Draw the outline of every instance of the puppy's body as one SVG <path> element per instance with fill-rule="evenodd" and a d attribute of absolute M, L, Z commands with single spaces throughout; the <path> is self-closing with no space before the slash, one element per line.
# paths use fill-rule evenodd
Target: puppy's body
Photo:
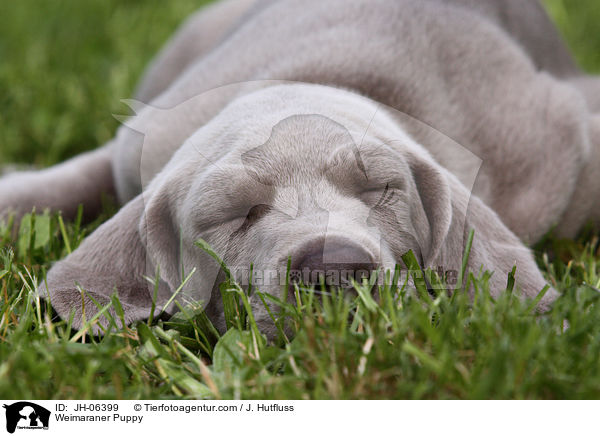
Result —
<path fill-rule="evenodd" d="M 590 115 L 581 94 L 571 84 L 552 76 L 553 72 L 539 69 L 551 66 L 563 77 L 571 68 L 569 58 L 538 3 L 497 1 L 475 2 L 455 1 L 335 2 L 281 2 L 260 9 L 208 54 L 188 66 L 169 88 L 152 101 L 153 106 L 172 108 L 191 98 L 224 85 L 243 81 L 239 88 L 201 99 L 198 108 L 185 107 L 195 118 L 173 132 L 172 128 L 150 135 L 145 125 L 139 128 L 145 133 L 144 154 L 151 149 L 155 141 L 163 152 L 166 141 L 175 147 L 199 126 L 203 125 L 229 102 L 252 88 L 243 82 L 255 80 L 279 79 L 332 85 L 356 91 L 421 121 L 467 148 L 484 161 L 474 192 L 496 211 L 510 228 L 527 241 L 534 241 L 559 220 L 571 197 L 584 162 L 589 162 L 589 139 L 586 131 Z M 139 155 L 134 154 L 128 166 L 121 157 L 115 163 L 117 187 L 122 200 L 128 200 L 140 192 Z M 415 132 L 410 132 L 447 168 L 453 160 L 442 147 Z M 116 156 L 132 153 L 131 138 L 123 139 Z M 521 46 L 498 25 L 520 30 Z M 569 217 L 565 233 L 571 234 L 582 224 Z M 526 30 L 532 28 L 530 18 L 539 29 L 537 40 Z M 171 155 L 166 153 L 155 164 L 157 172 Z M 587 219 L 590 211 L 578 208 L 576 216 Z M 160 115 L 150 116 L 148 123 L 162 124 Z M 468 3 L 477 3 L 477 10 L 463 8 Z M 589 196 L 592 186 L 581 189 Z M 173 111 L 166 111 L 163 116 L 173 116 Z M 140 99 L 154 96 L 141 94 Z M 529 45 L 530 53 L 522 50 Z"/>
<path fill-rule="evenodd" d="M 51 169 L 39 173 L 17 174 L 0 181 L 1 189 L 0 210 L 47 206 L 72 211 L 80 201 L 93 210 L 101 193 L 114 190 L 124 209 L 87 239 L 77 251 L 49 271 L 48 288 L 54 306 L 62 316 L 75 309 L 80 319 L 81 300 L 75 281 L 102 303 L 116 286 L 126 307 L 127 322 L 149 316 L 151 290 L 141 276 L 160 267 L 159 303 L 165 303 L 182 281 L 181 271 L 199 270 L 186 284 L 182 295 L 204 300 L 213 319 L 222 323 L 222 312 L 214 286 L 219 268 L 192 243 L 203 237 L 229 262 L 239 265 L 252 262 L 265 270 L 278 269 L 289 255 L 303 256 L 318 240 L 322 250 L 353 240 L 373 266 L 391 267 L 408 248 L 418 253 L 424 267 L 458 268 L 466 232 L 473 227 L 477 231 L 469 266 L 475 271 L 482 265 L 496 271 L 491 282 L 494 293 L 504 290 L 507 272 L 517 263 L 518 281 L 525 295 L 534 296 L 545 284 L 530 254 L 513 233 L 526 242 L 535 241 L 555 224 L 563 235 L 573 235 L 587 219 L 598 220 L 597 200 L 600 187 L 592 172 L 600 162 L 600 85 L 578 71 L 540 5 L 533 0 L 411 0 L 250 1 L 228 0 L 192 16 L 152 64 L 136 96 L 149 105 L 131 103 L 138 112 L 105 148 L 64 164 L 69 174 Z M 378 199 L 392 185 L 399 200 L 380 211 Z M 89 174 L 94 174 L 95 186 L 80 187 Z M 257 219 L 250 213 L 257 204 L 266 204 Z M 557 296 L 552 290 L 541 303 L 544 308 Z M 454 142 L 467 149 L 461 155 Z"/>

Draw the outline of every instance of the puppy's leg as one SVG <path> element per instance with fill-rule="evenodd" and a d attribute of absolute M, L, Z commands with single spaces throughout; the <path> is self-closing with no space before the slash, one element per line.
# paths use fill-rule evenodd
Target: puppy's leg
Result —
<path fill-rule="evenodd" d="M 500 2 L 496 0 L 449 0 L 465 3 L 484 12 L 509 33 L 520 45 L 537 68 L 545 71 L 575 87 L 584 98 L 591 115 L 581 117 L 581 130 L 585 132 L 589 140 L 589 152 L 577 177 L 569 204 L 556 229 L 558 235 L 571 238 L 575 236 L 578 230 L 589 220 L 600 229 L 600 183 L 597 174 L 600 164 L 600 77 L 585 74 L 576 64 L 561 36 L 538 0 L 508 0 Z"/>
<path fill-rule="evenodd" d="M 479 11 L 508 32 L 518 43 L 539 70 L 543 70 L 558 78 L 566 80 L 577 88 L 585 98 L 591 111 L 595 113 L 600 112 L 600 78 L 586 74 L 579 68 L 556 27 L 538 0 L 446 0 L 463 4 L 471 8 Z"/>
<path fill-rule="evenodd" d="M 598 170 L 600 167 L 600 112 L 590 117 L 588 127 L 591 148 L 589 156 L 581 172 L 577 181 L 576 188 L 570 200 L 570 203 L 557 228 L 557 234 L 563 237 L 572 238 L 583 225 L 591 221 L 597 230 L 600 229 L 600 180 L 598 177 Z"/>
<path fill-rule="evenodd" d="M 547 71 L 556 77 L 562 78 L 580 75 L 581 73 L 556 27 L 538 0 L 444 0 L 444 2 L 458 4 L 464 6 L 469 10 L 476 11 L 492 21 L 508 33 L 521 47 L 539 70 Z"/>
<path fill-rule="evenodd" d="M 114 185 L 111 161 L 111 144 L 98 149 L 75 157 L 65 162 L 40 171 L 25 171 L 12 173 L 0 179 L 0 219 L 5 218 L 11 213 L 15 214 L 17 218 L 35 208 L 38 212 L 48 208 L 54 211 L 60 210 L 66 218 L 73 218 L 77 212 L 79 205 L 83 205 L 85 219 L 91 219 L 101 211 L 101 202 L 103 194 L 114 196 Z"/>
<path fill-rule="evenodd" d="M 500 18 L 508 32 L 518 41 L 538 68 L 550 73 L 555 77 L 564 79 L 576 87 L 584 97 L 591 112 L 596 113 L 600 112 L 600 77 L 585 74 L 577 65 L 556 27 L 537 0 L 510 0 L 502 2 L 494 1 L 500 9 Z"/>
<path fill-rule="evenodd" d="M 500 16 L 507 30 L 521 45 L 538 69 L 549 72 L 556 77 L 564 78 L 580 74 L 580 71 L 567 46 L 555 25 L 550 18 L 539 0 L 507 0 L 503 1 L 495 1 L 501 9 Z"/>
<path fill-rule="evenodd" d="M 257 0 L 226 0 L 214 3 L 200 10 L 188 18 L 157 56 L 150 65 L 138 87 L 135 98 L 144 102 L 148 102 L 168 88 L 183 71 L 192 63 L 206 54 L 223 40 L 245 17 L 251 10 Z"/>
<path fill-rule="evenodd" d="M 600 76 L 583 75 L 575 77 L 569 79 L 569 83 L 575 86 L 581 93 L 584 97 L 591 112 L 596 113 L 600 113 Z"/>
<path fill-rule="evenodd" d="M 587 126 L 590 115 L 589 110 L 581 94 L 567 82 L 536 68 L 527 54 L 515 43 L 515 39 L 484 22 L 471 12 L 456 11 L 452 25 L 440 27 L 436 32 L 441 52 L 450 60 L 454 60 L 453 67 L 437 86 L 449 90 L 452 106 L 448 108 L 460 124 L 444 125 L 443 112 L 426 114 L 425 121 L 464 146 L 483 160 L 473 192 L 499 214 L 504 223 L 524 241 L 533 243 L 559 222 L 566 212 L 576 188 L 583 167 L 590 155 L 590 138 Z M 444 155 L 438 154 L 442 162 Z"/>

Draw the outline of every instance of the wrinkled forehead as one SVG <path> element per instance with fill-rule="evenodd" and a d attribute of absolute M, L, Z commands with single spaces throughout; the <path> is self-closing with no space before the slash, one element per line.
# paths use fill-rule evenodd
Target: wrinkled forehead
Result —
<path fill-rule="evenodd" d="M 403 172 L 402 160 L 394 145 L 383 142 L 373 137 L 365 130 L 359 131 L 351 126 L 347 127 L 325 116 L 314 114 L 310 115 L 297 115 L 286 118 L 275 124 L 268 138 L 259 145 L 248 144 L 232 156 L 232 160 L 237 160 L 247 172 L 264 184 L 286 186 L 325 177 L 338 177 L 341 173 L 360 178 L 369 178 L 367 172 L 387 172 L 393 167 Z"/>
<path fill-rule="evenodd" d="M 195 166 L 196 174 L 202 174 L 197 183 L 205 185 L 205 189 L 217 183 L 221 185 L 240 184 L 249 179 L 260 184 L 275 187 L 283 187 L 318 184 L 324 178 L 338 185 L 356 186 L 365 182 L 378 180 L 384 185 L 392 180 L 399 180 L 407 176 L 407 167 L 397 146 L 389 142 L 384 142 L 369 133 L 368 126 L 345 125 L 322 114 L 301 114 L 289 116 L 265 125 L 263 117 L 262 123 L 252 124 L 247 122 L 242 126 L 223 132 L 210 150 L 195 148 L 205 163 L 202 168 Z M 215 154 L 209 156 L 211 149 Z"/>
<path fill-rule="evenodd" d="M 325 176 L 326 172 L 334 165 L 339 164 L 334 162 L 334 157 L 339 154 L 340 150 L 354 150 L 356 153 L 349 153 L 350 158 L 344 162 L 347 166 L 360 168 L 361 164 L 357 144 L 351 132 L 344 126 L 324 116 L 323 115 L 296 115 L 283 119 L 274 126 L 268 139 L 263 143 L 254 147 L 247 147 L 241 152 L 239 157 L 245 170 L 260 179 L 262 183 L 273 185 L 288 185 L 297 183 L 303 179 Z"/>
<path fill-rule="evenodd" d="M 289 116 L 274 124 L 268 135 L 250 134 L 243 129 L 227 131 L 228 139 L 221 135 L 220 141 L 229 141 L 230 150 L 221 157 L 202 167 L 189 162 L 177 176 L 187 178 L 191 184 L 186 198 L 193 198 L 192 203 L 201 205 L 203 210 L 224 206 L 270 204 L 277 195 L 289 195 L 293 192 L 307 194 L 314 201 L 319 196 L 337 194 L 351 196 L 369 190 L 383 189 L 388 185 L 395 188 L 408 188 L 412 186 L 410 169 L 403 156 L 403 147 L 384 142 L 364 130 L 358 133 L 331 119 L 321 115 L 310 114 Z"/>

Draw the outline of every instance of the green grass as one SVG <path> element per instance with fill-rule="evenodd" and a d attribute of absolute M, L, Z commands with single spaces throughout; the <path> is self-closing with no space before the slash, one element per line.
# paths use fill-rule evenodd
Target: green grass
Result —
<path fill-rule="evenodd" d="M 592 0 L 580 0 L 576 1 L 566 0 L 542 0 L 556 23 L 565 39 L 575 55 L 578 63 L 583 69 L 591 73 L 600 73 L 600 2 Z"/>
<path fill-rule="evenodd" d="M 58 216 L 45 214 L 24 219 L 16 236 L 0 226 L 0 398 L 323 398 L 599 398 L 600 294 L 589 286 L 600 287 L 600 250 L 597 234 L 582 234 L 576 241 L 563 241 L 550 237 L 534 248 L 541 270 L 562 295 L 552 311 L 542 316 L 531 312 L 531 302 L 522 301 L 510 292 L 494 302 L 487 293 L 485 274 L 471 278 L 478 291 L 474 304 L 463 293 L 413 296 L 404 286 L 380 288 L 374 301 L 366 288 L 353 297 L 336 294 L 318 300 L 309 291 L 299 290 L 295 304 L 283 305 L 281 315 L 295 334 L 270 344 L 261 337 L 245 307 L 245 295 L 233 281 L 223 285 L 230 330 L 220 338 L 198 308 L 190 307 L 172 319 L 121 330 L 114 328 L 100 340 L 70 330 L 69 322 L 52 320 L 46 304 L 35 297 L 35 288 L 53 262 L 65 256 L 107 216 L 109 212 L 92 224 L 62 223 Z M 49 165 L 105 142 L 118 126 L 111 114 L 124 112 L 119 99 L 129 96 L 147 61 L 176 26 L 200 2 L 187 0 L 118 2 L 114 0 L 91 0 L 84 2 L 28 0 L 0 5 L 0 152 L 3 161 Z M 572 2 L 553 0 L 546 2 L 581 63 L 589 71 L 600 72 L 600 8 L 595 0 Z M 266 303 L 277 307 L 277 302 L 264 296 Z M 570 327 L 564 331 L 562 320 L 567 319 Z"/>

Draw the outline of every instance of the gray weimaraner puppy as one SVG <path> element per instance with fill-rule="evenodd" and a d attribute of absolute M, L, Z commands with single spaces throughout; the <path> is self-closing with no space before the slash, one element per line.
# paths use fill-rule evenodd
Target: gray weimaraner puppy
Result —
<path fill-rule="evenodd" d="M 102 193 L 115 194 L 123 208 L 92 234 L 71 255 L 54 265 L 41 288 L 62 318 L 74 311 L 74 325 L 82 326 L 83 301 L 88 319 L 97 309 L 88 296 L 105 305 L 117 290 L 128 323 L 149 317 L 155 286 L 143 276 L 158 276 L 157 307 L 164 307 L 177 289 L 180 301 L 202 301 L 212 322 L 224 329 L 224 316 L 218 288 L 221 268 L 196 242 L 203 238 L 229 266 L 253 265 L 263 290 L 281 296 L 280 273 L 291 257 L 292 270 L 310 273 L 302 279 L 315 284 L 315 272 L 354 272 L 393 268 L 410 248 L 424 267 L 459 271 L 467 232 L 476 231 L 467 267 L 476 273 L 482 267 L 495 272 L 489 282 L 494 296 L 506 290 L 507 274 L 516 265 L 516 283 L 525 297 L 534 297 L 546 284 L 527 246 L 553 228 L 562 236 L 573 236 L 586 221 L 600 222 L 599 179 L 593 175 L 600 166 L 600 80 L 582 74 L 537 0 L 226 0 L 209 6 L 189 18 L 149 67 L 134 100 L 127 101 L 137 115 L 124 121 L 115 138 L 103 147 L 46 170 L 13 174 L 0 179 L 0 213 L 48 209 L 72 216 L 81 202 L 89 216 L 99 211 Z M 267 333 L 274 331 L 259 300 L 252 300 L 257 320 Z M 551 288 L 538 305 L 546 310 L 559 293 Z"/>

